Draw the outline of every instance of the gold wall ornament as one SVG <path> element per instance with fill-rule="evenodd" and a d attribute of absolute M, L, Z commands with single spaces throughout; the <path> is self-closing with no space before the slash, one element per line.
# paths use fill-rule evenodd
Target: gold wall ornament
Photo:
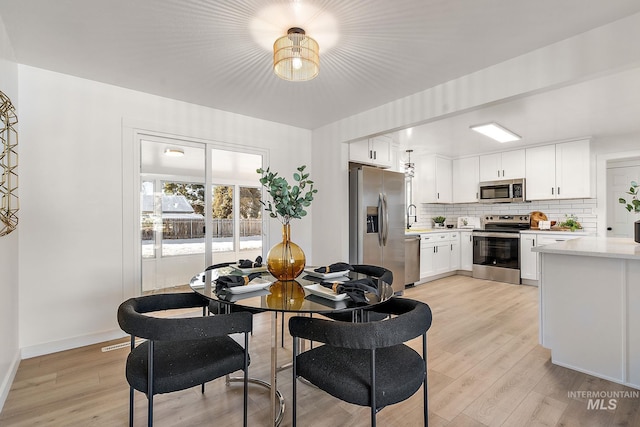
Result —
<path fill-rule="evenodd" d="M 18 141 L 17 131 L 14 127 L 18 121 L 13 104 L 9 98 L 0 90 L 0 119 L 1 123 L 0 136 L 2 143 L 2 151 L 0 155 L 0 196 L 1 200 L 0 209 L 0 236 L 7 235 L 17 227 L 18 221 L 17 213 L 19 208 L 18 191 L 18 177 L 17 173 L 18 159 L 17 145 Z"/>

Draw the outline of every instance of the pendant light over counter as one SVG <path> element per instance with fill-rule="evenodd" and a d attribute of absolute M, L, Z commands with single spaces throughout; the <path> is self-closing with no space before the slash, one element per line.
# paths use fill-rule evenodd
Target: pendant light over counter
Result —
<path fill-rule="evenodd" d="M 274 71 L 277 76 L 288 81 L 306 81 L 311 80 L 317 76 L 319 72 L 319 45 L 314 39 L 306 35 L 304 30 L 297 27 L 293 27 L 288 30 L 287 35 L 281 37 L 276 40 L 273 47 L 274 51 Z"/>

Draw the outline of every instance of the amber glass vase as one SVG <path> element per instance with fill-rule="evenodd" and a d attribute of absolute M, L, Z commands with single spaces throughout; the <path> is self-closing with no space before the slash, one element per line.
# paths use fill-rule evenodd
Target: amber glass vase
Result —
<path fill-rule="evenodd" d="M 304 253 L 300 247 L 291 241 L 290 234 L 290 224 L 283 224 L 282 231 L 282 242 L 275 245 L 270 249 L 267 255 L 267 267 L 269 272 L 277 279 L 283 281 L 293 280 L 301 274 L 305 266 L 306 259 Z"/>

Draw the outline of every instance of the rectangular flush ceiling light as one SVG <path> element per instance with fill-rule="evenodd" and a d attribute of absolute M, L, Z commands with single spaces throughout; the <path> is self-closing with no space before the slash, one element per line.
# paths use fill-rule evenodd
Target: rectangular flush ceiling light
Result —
<path fill-rule="evenodd" d="M 521 137 L 507 129 L 494 122 L 485 124 L 470 126 L 471 129 L 475 131 L 485 135 L 501 143 L 509 142 L 519 140 L 521 139 Z"/>

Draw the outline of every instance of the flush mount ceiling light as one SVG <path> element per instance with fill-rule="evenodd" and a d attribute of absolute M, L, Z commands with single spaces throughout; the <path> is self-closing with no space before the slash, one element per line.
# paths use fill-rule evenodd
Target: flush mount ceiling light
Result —
<path fill-rule="evenodd" d="M 163 151 L 165 155 L 171 157 L 180 157 L 184 156 L 184 150 L 181 148 L 167 148 Z"/>
<path fill-rule="evenodd" d="M 494 122 L 485 124 L 470 126 L 470 129 L 480 133 L 493 139 L 501 143 L 509 142 L 519 140 L 522 138 L 513 132 L 505 128 Z"/>
<path fill-rule="evenodd" d="M 317 42 L 312 38 L 307 36 L 304 30 L 297 27 L 293 27 L 288 30 L 287 35 L 281 37 L 276 40 L 273 46 L 274 54 L 274 71 L 277 76 L 285 80 L 292 81 L 307 81 L 316 77 L 319 72 L 319 47 Z"/>

